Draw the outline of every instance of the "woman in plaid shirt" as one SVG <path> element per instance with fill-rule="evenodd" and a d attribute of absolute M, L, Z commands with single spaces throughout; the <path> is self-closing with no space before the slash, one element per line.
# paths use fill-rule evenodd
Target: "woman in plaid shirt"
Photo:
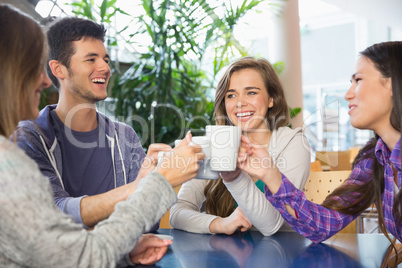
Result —
<path fill-rule="evenodd" d="M 275 165 L 266 165 L 272 160 L 267 151 L 253 147 L 252 140 L 242 136 L 242 152 L 239 156 L 240 167 L 247 172 L 257 177 L 265 183 L 265 196 L 280 212 L 285 220 L 299 233 L 317 243 L 323 241 L 341 230 L 372 204 L 376 204 L 378 212 L 379 227 L 384 234 L 390 233 L 401 242 L 402 238 L 401 165 L 401 148 L 400 141 L 401 137 L 402 91 L 402 42 L 386 42 L 373 45 L 362 51 L 356 65 L 355 71 L 351 78 L 351 86 L 344 98 L 349 102 L 349 113 L 352 126 L 361 129 L 369 129 L 374 131 L 375 135 L 359 153 L 353 165 L 353 170 L 347 182 L 329 195 L 322 205 L 315 204 L 307 200 L 303 192 L 294 187 L 284 175 L 280 173 Z"/>

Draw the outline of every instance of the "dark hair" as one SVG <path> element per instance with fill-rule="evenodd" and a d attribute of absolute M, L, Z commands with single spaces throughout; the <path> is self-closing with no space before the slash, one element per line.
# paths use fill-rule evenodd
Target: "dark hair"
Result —
<path fill-rule="evenodd" d="M 74 41 L 78 41 L 84 38 L 93 38 L 104 42 L 105 38 L 106 30 L 102 24 L 98 24 L 90 20 L 73 17 L 67 17 L 55 21 L 48 29 L 47 33 L 49 46 L 49 60 L 56 60 L 68 68 L 70 67 L 70 59 L 75 52 L 75 48 L 73 44 Z M 59 89 L 60 84 L 57 78 L 53 74 L 48 64 L 47 69 L 48 75 L 54 85 Z"/>
<path fill-rule="evenodd" d="M 31 94 L 27 94 L 34 88 L 40 74 L 44 69 L 47 57 L 46 48 L 46 41 L 44 33 L 41 27 L 36 21 L 26 14 L 9 5 L 0 4 L 0 77 L 0 135 L 9 136 L 14 130 L 20 120 L 29 115 L 32 110 Z"/>
<path fill-rule="evenodd" d="M 378 218 L 380 230 L 389 238 L 387 234 L 382 207 L 382 194 L 384 191 L 384 168 L 378 161 L 375 156 L 375 149 L 379 136 L 376 134 L 374 138 L 360 151 L 353 164 L 353 166 L 364 159 L 370 158 L 373 160 L 372 173 L 372 179 L 363 185 L 343 185 L 330 194 L 324 202 L 322 206 L 347 214 L 357 214 L 362 212 L 375 202 L 377 203 Z M 369 59 L 384 78 L 390 78 L 392 84 L 393 102 L 393 106 L 390 117 L 390 122 L 394 129 L 398 130 L 402 134 L 401 130 L 402 98 L 401 94 L 402 90 L 402 42 L 398 41 L 386 42 L 376 44 L 369 47 L 360 53 L 362 57 Z M 402 191 L 400 191 L 394 201 L 393 212 L 395 220 L 399 225 L 402 220 Z M 359 198 L 352 203 L 345 206 L 341 201 L 332 198 L 336 196 L 342 197 L 352 193 L 357 193 Z"/>
<path fill-rule="evenodd" d="M 278 76 L 268 60 L 261 58 L 257 59 L 252 57 L 244 57 L 232 63 L 228 68 L 219 82 L 216 90 L 214 108 L 215 118 L 217 125 L 231 125 L 225 107 L 225 96 L 230 84 L 230 80 L 234 72 L 246 69 L 252 69 L 257 71 L 261 76 L 264 82 L 265 87 L 269 96 L 273 98 L 273 107 L 269 108 L 265 116 L 268 129 L 271 131 L 280 127 L 285 126 L 289 123 L 289 109 L 285 97 L 283 88 Z M 204 193 L 206 197 L 205 208 L 207 213 L 223 217 L 229 216 L 235 210 L 235 201 L 223 183 L 221 177 L 217 180 L 211 180 L 204 189 Z"/>

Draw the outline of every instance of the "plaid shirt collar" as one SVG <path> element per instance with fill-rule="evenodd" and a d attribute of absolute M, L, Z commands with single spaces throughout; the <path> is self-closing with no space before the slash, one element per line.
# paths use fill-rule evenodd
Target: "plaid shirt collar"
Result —
<path fill-rule="evenodd" d="M 401 151 L 400 153 L 401 148 L 400 145 L 401 139 L 399 139 L 393 151 L 391 152 L 388 148 L 384 141 L 380 138 L 379 138 L 376 145 L 375 149 L 375 153 L 376 157 L 381 165 L 383 165 L 383 166 L 390 161 L 391 161 L 395 168 L 399 171 L 401 171 Z"/>
<path fill-rule="evenodd" d="M 396 169 L 400 172 L 401 170 L 401 144 L 400 146 L 401 139 L 399 139 L 394 149 L 391 154 L 390 160 L 393 164 Z"/>

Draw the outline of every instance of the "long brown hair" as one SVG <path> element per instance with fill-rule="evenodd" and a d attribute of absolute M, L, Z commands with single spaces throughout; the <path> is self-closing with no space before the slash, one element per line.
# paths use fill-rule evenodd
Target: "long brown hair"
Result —
<path fill-rule="evenodd" d="M 388 236 L 384 220 L 382 205 L 382 195 L 384 191 L 384 168 L 376 159 L 374 150 L 379 137 L 376 133 L 374 138 L 360 151 L 353 164 L 353 166 L 364 159 L 369 158 L 373 159 L 372 175 L 372 179 L 363 185 L 343 185 L 331 193 L 323 203 L 325 207 L 336 210 L 345 214 L 359 214 L 369 207 L 373 202 L 377 203 L 378 218 L 379 228 L 387 237 L 392 242 Z M 385 42 L 373 45 L 361 52 L 361 56 L 371 60 L 377 69 L 384 78 L 391 78 L 393 98 L 393 106 L 390 117 L 390 122 L 394 129 L 398 130 L 402 134 L 401 130 L 402 98 L 401 94 L 402 90 L 402 41 L 394 42 Z M 402 190 L 398 194 L 395 198 L 393 208 L 393 214 L 397 223 L 400 224 L 402 220 L 402 204 L 401 199 Z M 356 193 L 359 198 L 352 204 L 345 205 L 333 198 L 337 196 L 341 197 L 349 195 L 351 193 Z"/>
<path fill-rule="evenodd" d="M 44 70 L 45 40 L 44 34 L 39 24 L 27 15 L 9 5 L 0 4 L 0 11 L 0 73 L 1 77 L 0 82 L 0 90 L 1 94 L 0 103 L 0 134 L 9 137 L 15 129 L 19 121 L 28 115 L 32 110 L 32 102 L 31 100 L 32 94 L 26 93 L 32 90 L 40 74 L 40 72 Z"/>
<path fill-rule="evenodd" d="M 245 69 L 252 69 L 257 71 L 261 76 L 263 80 L 269 96 L 273 98 L 273 107 L 269 108 L 266 114 L 266 120 L 267 128 L 271 131 L 280 127 L 285 126 L 289 123 L 289 110 L 282 85 L 277 74 L 272 66 L 267 60 L 262 58 L 256 59 L 252 57 L 245 57 L 236 61 L 230 65 L 217 85 L 214 108 L 214 114 L 217 125 L 232 125 L 227 115 L 225 107 L 225 96 L 229 87 L 231 76 L 236 72 Z M 234 211 L 235 201 L 223 183 L 221 177 L 217 180 L 211 180 L 204 189 L 204 193 L 206 197 L 205 206 L 205 210 L 207 213 L 223 217 L 227 217 Z"/>

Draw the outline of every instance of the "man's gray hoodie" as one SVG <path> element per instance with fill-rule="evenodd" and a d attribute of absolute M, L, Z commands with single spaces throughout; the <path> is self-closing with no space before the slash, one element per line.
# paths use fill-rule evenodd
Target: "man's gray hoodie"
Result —
<path fill-rule="evenodd" d="M 64 187 L 62 174 L 62 156 L 60 146 L 60 141 L 57 140 L 55 130 L 60 131 L 60 127 L 53 119 L 50 112 L 56 108 L 56 105 L 49 105 L 42 110 L 35 121 L 28 120 L 20 122 L 17 134 L 17 140 L 19 147 L 23 149 L 30 157 L 36 161 L 42 173 L 49 178 L 53 191 L 56 205 L 64 212 L 71 215 L 76 223 L 83 223 L 80 210 L 80 205 L 81 199 L 85 196 L 75 197 L 71 197 Z M 134 130 L 127 125 L 119 122 L 114 122 L 104 115 L 98 112 L 98 121 L 102 126 L 105 132 L 111 151 L 114 173 L 114 184 L 116 188 L 135 180 L 145 156 L 145 154 L 138 137 Z M 96 178 L 85 178 L 91 180 L 96 184 Z"/>

